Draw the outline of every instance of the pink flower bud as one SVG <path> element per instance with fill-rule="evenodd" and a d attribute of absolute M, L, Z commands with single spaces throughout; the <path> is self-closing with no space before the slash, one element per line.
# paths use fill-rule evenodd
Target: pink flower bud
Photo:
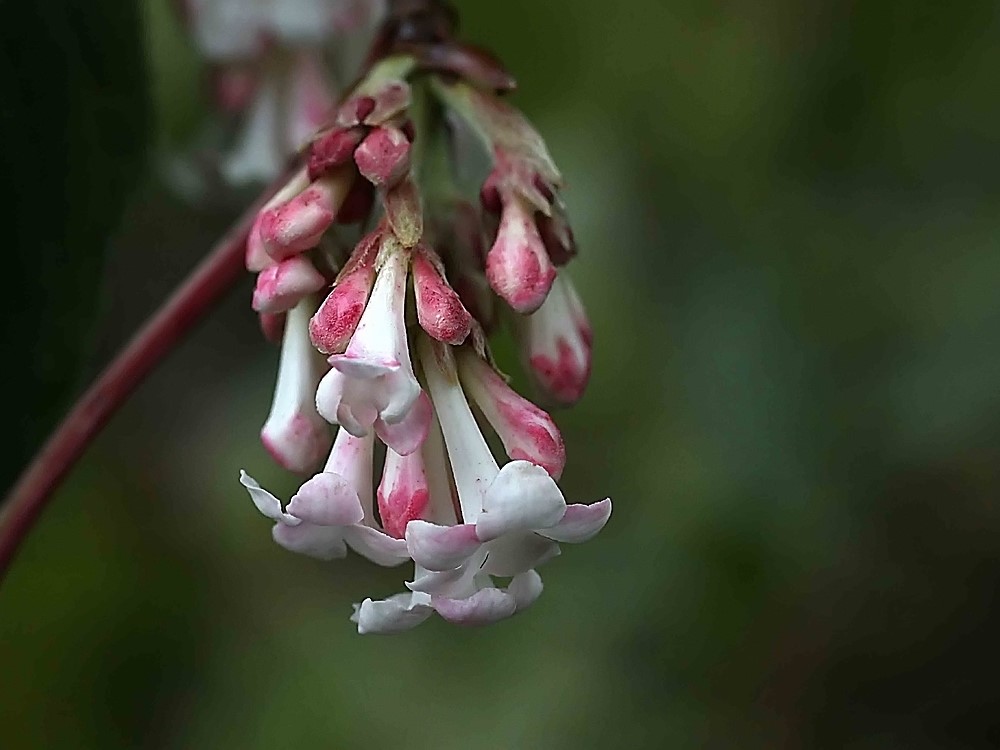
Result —
<path fill-rule="evenodd" d="M 303 169 L 296 172 L 284 186 L 265 204 L 257 215 L 247 237 L 245 263 L 248 270 L 252 272 L 258 272 L 275 262 L 267 252 L 261 234 L 261 227 L 264 217 L 272 209 L 292 199 L 309 185 L 309 181 L 306 171 Z"/>
<path fill-rule="evenodd" d="M 405 457 L 388 448 L 386 455 L 382 479 L 377 492 L 378 509 L 383 529 L 390 535 L 401 540 L 404 536 L 409 521 L 423 518 L 429 499 L 428 485 L 424 470 L 423 459 L 420 451 L 413 452 Z"/>
<path fill-rule="evenodd" d="M 318 179 L 333 169 L 348 163 L 351 159 L 354 151 L 361 142 L 364 136 L 364 129 L 356 128 L 339 128 L 320 135 L 310 144 L 308 158 L 308 175 L 311 180 Z"/>
<path fill-rule="evenodd" d="M 418 246 L 412 261 L 412 267 L 418 322 L 423 329 L 434 338 L 445 343 L 456 345 L 461 344 L 467 337 L 471 329 L 471 316 L 462 303 L 457 294 L 444 278 L 442 272 L 431 258 L 427 249 Z"/>
<path fill-rule="evenodd" d="M 486 268 L 487 277 L 493 290 L 516 311 L 522 313 L 531 313 L 538 309 L 546 299 L 556 275 L 556 271 L 549 258 L 533 218 L 527 207 L 520 199 L 515 198 L 505 202 L 501 221 L 496 240 L 487 257 Z"/>
<path fill-rule="evenodd" d="M 346 348 L 363 314 L 375 277 L 375 261 L 382 237 L 382 232 L 377 230 L 361 240 L 336 282 L 332 290 L 310 321 L 309 330 L 313 345 L 321 352 L 328 355 L 342 353 Z"/>
<path fill-rule="evenodd" d="M 398 128 L 390 126 L 381 126 L 373 129 L 364 140 L 354 153 L 354 158 L 361 174 L 377 187 L 391 187 L 400 181 L 410 168 L 409 156 L 411 145 L 403 131 Z"/>
<path fill-rule="evenodd" d="M 259 233 L 265 250 L 274 260 L 281 260 L 316 246 L 321 236 L 331 224 L 350 187 L 349 174 L 338 173 L 315 182 L 286 203 L 263 212 L 260 218 Z"/>
<path fill-rule="evenodd" d="M 349 128 L 361 125 L 365 119 L 375 108 L 375 100 L 370 96 L 360 96 L 351 98 L 346 101 L 338 108 L 335 119 L 335 125 L 340 128 Z"/>
<path fill-rule="evenodd" d="M 560 404 L 567 405 L 576 402 L 582 395 L 589 380 L 591 365 L 592 333 L 581 303 L 570 281 L 562 274 L 557 279 L 545 304 L 533 315 L 519 319 L 518 334 L 527 366 L 537 384 L 548 397 Z"/>
<path fill-rule="evenodd" d="M 326 284 L 326 280 L 306 257 L 299 255 L 287 259 L 265 269 L 258 274 L 257 281 L 253 296 L 252 307 L 256 312 L 271 313 L 279 313 L 289 310 L 305 297 L 323 288 Z"/>
<path fill-rule="evenodd" d="M 470 350 L 463 350 L 459 357 L 459 370 L 463 385 L 500 438 L 507 454 L 513 460 L 525 460 L 541 466 L 556 480 L 560 477 L 566 461 L 565 449 L 560 432 L 549 414 L 515 392 L 490 365 Z"/>

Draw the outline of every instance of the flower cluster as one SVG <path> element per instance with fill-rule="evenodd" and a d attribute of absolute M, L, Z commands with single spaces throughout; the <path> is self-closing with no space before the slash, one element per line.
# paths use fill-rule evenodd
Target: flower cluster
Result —
<path fill-rule="evenodd" d="M 326 120 L 336 104 L 335 62 L 330 42 L 333 38 L 356 40 L 384 14 L 383 0 L 178 0 L 182 16 L 201 55 L 209 62 L 208 79 L 212 105 L 232 123 L 232 149 L 217 164 L 223 180 L 234 185 L 271 180 L 280 173 L 290 156 L 297 152 Z M 356 60 L 342 61 L 353 66 Z"/>
<path fill-rule="evenodd" d="M 405 592 L 356 604 L 353 619 L 361 633 L 397 633 L 436 615 L 454 623 L 476 625 L 508 617 L 532 604 L 543 590 L 537 568 L 560 553 L 560 543 L 584 542 L 606 525 L 612 501 L 568 505 L 557 483 L 566 462 L 564 443 L 551 415 L 515 392 L 493 362 L 486 335 L 503 319 L 510 319 L 528 370 L 545 400 L 568 405 L 581 397 L 589 377 L 591 336 L 583 308 L 563 268 L 576 251 L 559 195 L 561 178 L 536 130 L 478 76 L 442 75 L 413 55 L 394 53 L 374 64 L 309 143 L 300 169 L 258 214 L 247 243 L 246 265 L 258 275 L 252 303 L 268 336 L 281 339 L 280 364 L 272 409 L 261 432 L 264 445 L 282 467 L 308 476 L 327 455 L 324 467 L 302 484 L 286 505 L 243 472 L 240 479 L 259 511 L 274 522 L 273 538 L 285 548 L 325 560 L 343 557 L 348 548 L 380 565 L 414 564 Z M 462 198 L 453 178 L 454 134 L 459 126 L 477 134 L 492 164 L 480 191 L 481 211 Z M 480 425 L 488 425 L 507 459 L 500 465 Z M 354 224 L 366 230 L 351 249 L 342 241 Z M 380 480 L 375 487 L 377 457 L 382 455 Z M 339 426 L 331 448 L 331 425 Z"/>

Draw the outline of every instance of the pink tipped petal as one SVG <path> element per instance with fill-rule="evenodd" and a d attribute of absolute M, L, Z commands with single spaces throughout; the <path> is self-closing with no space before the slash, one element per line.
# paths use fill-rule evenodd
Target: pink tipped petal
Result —
<path fill-rule="evenodd" d="M 487 574 L 504 577 L 511 577 L 537 567 L 562 554 L 558 544 L 551 540 L 530 532 L 523 532 L 503 536 L 489 543 L 489 551 L 483 569 Z"/>
<path fill-rule="evenodd" d="M 341 528 L 303 524 L 296 526 L 287 526 L 279 523 L 273 527 L 272 534 L 274 541 L 287 550 L 325 561 L 344 558 L 346 554 L 346 549 Z"/>
<path fill-rule="evenodd" d="M 518 335 L 528 368 L 537 384 L 550 399 L 562 404 L 572 404 L 582 396 L 590 377 L 592 333 L 581 303 L 571 283 L 564 275 L 560 275 L 544 305 L 534 315 L 518 320 Z"/>
<path fill-rule="evenodd" d="M 349 344 L 343 355 L 335 355 L 329 359 L 330 364 L 355 377 L 375 377 L 399 367 L 402 352 L 406 347 L 404 312 L 408 259 L 405 252 L 396 251 L 389 253 L 377 275 L 371 295 Z M 367 364 L 374 368 L 370 374 L 364 368 Z"/>
<path fill-rule="evenodd" d="M 556 524 L 564 515 L 566 506 L 562 494 L 555 482 L 543 468 L 525 461 L 512 461 L 501 468 L 499 473 L 487 492 L 483 502 L 483 511 L 476 520 L 477 533 L 481 541 L 489 541 L 509 532 L 548 528 Z"/>
<path fill-rule="evenodd" d="M 260 228 L 264 211 L 256 216 L 247 238 L 245 253 L 245 265 L 248 271 L 254 272 L 258 272 L 263 270 L 274 262 L 270 255 L 266 252 L 263 241 L 261 237 Z"/>
<path fill-rule="evenodd" d="M 482 545 L 476 535 L 475 525 L 469 524 L 462 524 L 454 526 L 442 526 L 420 520 L 413 520 L 406 529 L 406 545 L 413 560 L 430 571 L 444 571 L 456 568 L 468 559 Z"/>
<path fill-rule="evenodd" d="M 371 291 L 375 276 L 375 269 L 373 258 L 367 257 L 365 249 L 359 244 L 352 259 L 352 266 L 344 269 L 332 290 L 310 321 L 310 337 L 315 347 L 324 354 L 340 354 L 346 349 L 361 319 Z M 363 256 L 355 261 L 355 257 L 360 250 Z"/>
<path fill-rule="evenodd" d="M 430 604 L 430 597 L 425 594 L 408 593 L 395 594 L 384 600 L 365 599 L 360 605 L 355 605 L 355 612 L 351 619 L 357 624 L 359 634 L 397 634 L 413 629 L 430 617 L 434 611 Z"/>
<path fill-rule="evenodd" d="M 338 474 L 323 472 L 306 481 L 288 503 L 288 512 L 306 522 L 322 526 L 346 526 L 363 522 L 364 514 L 357 492 L 349 482 Z"/>
<path fill-rule="evenodd" d="M 417 315 L 420 326 L 435 339 L 453 345 L 460 345 L 470 333 L 472 319 L 456 292 L 448 283 L 424 250 L 419 250 L 414 255 L 412 264 Z"/>
<path fill-rule="evenodd" d="M 343 529 L 343 537 L 346 542 L 354 551 L 380 566 L 391 567 L 396 566 L 409 559 L 405 541 L 401 539 L 397 539 L 369 526 L 357 525 Z"/>
<path fill-rule="evenodd" d="M 403 538 L 409 522 L 422 518 L 428 505 L 429 495 L 422 457 L 419 451 L 403 456 L 387 448 L 382 480 L 377 490 L 377 499 L 380 520 L 387 533 L 397 538 Z"/>
<path fill-rule="evenodd" d="M 516 604 L 516 611 L 520 612 L 529 607 L 536 601 L 543 591 L 543 583 L 539 574 L 533 570 L 529 570 L 514 577 L 507 588 L 507 592 L 514 597 Z"/>
<path fill-rule="evenodd" d="M 309 300 L 305 300 L 289 311 L 282 345 L 277 382 L 271 410 L 261 432 L 262 443 L 281 466 L 298 473 L 308 473 L 317 465 L 328 448 L 330 440 L 329 427 L 315 409 L 315 394 L 322 368 L 322 360 L 313 349 L 308 337 Z"/>
<path fill-rule="evenodd" d="M 532 216 L 527 207 L 516 198 L 504 204 L 503 214 L 495 243 L 487 255 L 486 273 L 492 289 L 516 311 L 524 314 L 531 313 L 538 309 L 545 300 L 556 276 L 556 271 L 549 258 Z"/>
<path fill-rule="evenodd" d="M 260 219 L 260 235 L 265 250 L 274 260 L 281 260 L 314 247 L 318 244 L 320 237 L 333 222 L 337 212 L 351 185 L 350 176 L 338 172 L 315 182 L 288 202 L 264 212 Z"/>
<path fill-rule="evenodd" d="M 328 358 L 329 363 L 346 376 L 338 409 L 338 421 L 345 426 L 352 422 L 360 429 L 369 430 L 378 418 L 391 425 L 400 423 L 406 418 L 421 392 L 410 361 L 404 315 L 408 254 L 397 246 L 390 249 L 376 280 L 370 298 L 356 330 L 345 352 Z"/>
<path fill-rule="evenodd" d="M 556 524 L 549 528 L 541 529 L 539 533 L 558 542 L 578 543 L 587 541 L 598 533 L 606 525 L 612 510 L 612 504 L 609 497 L 602 501 L 590 504 L 572 504 L 567 506 L 563 518 Z"/>
<path fill-rule="evenodd" d="M 295 256 L 268 267 L 258 274 L 257 280 L 252 302 L 252 307 L 255 311 L 274 314 L 284 312 L 292 308 L 304 298 L 326 286 L 326 281 L 307 258 L 300 256 Z"/>
<path fill-rule="evenodd" d="M 549 414 L 515 392 L 491 366 L 472 351 L 461 352 L 459 369 L 462 382 L 500 438 L 509 457 L 514 460 L 524 460 L 542 466 L 555 480 L 560 477 L 565 465 L 566 455 L 561 434 Z"/>
<path fill-rule="evenodd" d="M 387 423 L 380 417 L 375 420 L 374 429 L 379 438 L 391 449 L 402 456 L 408 456 L 419 449 L 428 435 L 433 414 L 433 409 L 429 397 L 421 391 L 418 398 L 402 420 L 393 424 Z"/>
<path fill-rule="evenodd" d="M 373 128 L 353 154 L 360 173 L 374 185 L 381 188 L 390 188 L 401 180 L 409 170 L 411 144 L 402 130 L 391 125 Z"/>
<path fill-rule="evenodd" d="M 355 149 L 364 137 L 364 129 L 353 127 L 335 129 L 319 136 L 310 144 L 307 165 L 309 177 L 313 180 L 319 179 L 327 174 L 332 170 L 347 164 L 352 158 Z"/>
<path fill-rule="evenodd" d="M 281 504 L 279 500 L 269 492 L 261 487 L 258 483 L 243 470 L 240 470 L 240 483 L 247 489 L 254 504 L 263 515 L 282 524 L 289 526 L 295 526 L 301 523 L 300 519 L 282 511 Z"/>
<path fill-rule="evenodd" d="M 515 597 L 497 588 L 487 587 L 464 599 L 454 599 L 436 596 L 432 597 L 432 605 L 442 618 L 454 624 L 466 626 L 479 626 L 493 623 L 511 616 L 516 612 L 517 604 Z"/>
<path fill-rule="evenodd" d="M 289 201 L 309 185 L 309 180 L 304 170 L 299 170 L 261 209 L 255 218 L 254 222 L 248 235 L 246 249 L 246 268 L 252 272 L 259 272 L 275 262 L 267 252 L 261 234 L 261 227 L 264 217 L 272 209 Z"/>

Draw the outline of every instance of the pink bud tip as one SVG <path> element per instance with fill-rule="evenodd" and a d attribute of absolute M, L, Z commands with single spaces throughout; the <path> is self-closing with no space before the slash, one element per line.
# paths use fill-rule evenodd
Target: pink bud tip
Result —
<path fill-rule="evenodd" d="M 266 252 L 277 261 L 316 246 L 321 236 L 332 223 L 339 203 L 339 198 L 331 186 L 318 181 L 286 203 L 262 213 L 259 222 L 260 239 Z"/>
<path fill-rule="evenodd" d="M 353 97 L 338 108 L 336 119 L 336 124 L 341 127 L 353 127 L 361 124 L 374 110 L 376 106 L 375 99 L 370 96 Z"/>
<path fill-rule="evenodd" d="M 470 333 L 472 318 L 455 291 L 444 278 L 427 254 L 427 250 L 420 248 L 413 256 L 412 266 L 418 321 L 421 327 L 432 337 L 442 342 L 454 345 L 460 345 Z"/>
<path fill-rule="evenodd" d="M 355 161 L 361 174 L 377 187 L 390 187 L 399 182 L 409 169 L 410 165 L 409 157 L 411 144 L 402 130 L 389 126 L 375 127 L 368 135 L 354 153 Z"/>
<path fill-rule="evenodd" d="M 267 451 L 281 467 L 298 474 L 305 474 L 315 469 L 324 456 L 329 444 L 329 428 L 323 423 L 310 418 L 303 413 L 288 421 L 276 425 L 266 424 L 261 432 L 261 441 Z"/>
<path fill-rule="evenodd" d="M 363 314 L 374 279 L 375 272 L 373 264 L 342 276 L 310 321 L 309 327 L 310 337 L 315 347 L 326 355 L 343 353 L 347 346 Z"/>
<path fill-rule="evenodd" d="M 245 265 L 248 271 L 255 272 L 259 272 L 273 263 L 273 261 L 266 251 L 261 236 L 261 222 L 266 210 L 257 215 L 247 237 L 245 253 Z"/>
<path fill-rule="evenodd" d="M 530 357 L 529 363 L 540 383 L 550 395 L 560 403 L 567 405 L 574 403 L 582 397 L 589 380 L 591 368 L 591 355 L 589 343 L 581 358 L 566 339 L 561 338 L 556 342 L 557 354 L 555 358 L 540 353 Z"/>
<path fill-rule="evenodd" d="M 533 218 L 525 207 L 517 202 L 512 202 L 505 205 L 501 222 L 495 243 L 487 255 L 486 268 L 487 277 L 493 290 L 516 311 L 528 315 L 538 309 L 545 300 L 556 276 L 556 271 L 546 251 Z"/>
<path fill-rule="evenodd" d="M 265 313 L 279 313 L 287 311 L 308 295 L 320 290 L 326 285 L 326 281 L 306 257 L 299 255 L 287 259 L 265 269 L 258 274 L 257 281 L 253 296 L 252 306 L 255 311 Z"/>
<path fill-rule="evenodd" d="M 423 460 L 419 450 L 407 456 L 400 456 L 390 449 L 387 453 L 383 477 L 377 492 L 377 498 L 380 520 L 385 531 L 392 536 L 401 539 L 405 536 L 406 528 L 410 521 L 422 518 L 427 508 L 429 497 L 429 492 L 423 468 Z"/>
<path fill-rule="evenodd" d="M 324 175 L 334 168 L 345 164 L 349 162 L 355 149 L 362 140 L 364 133 L 362 128 L 333 129 L 315 139 L 310 146 L 308 160 L 308 175 L 311 180 L 315 180 Z"/>

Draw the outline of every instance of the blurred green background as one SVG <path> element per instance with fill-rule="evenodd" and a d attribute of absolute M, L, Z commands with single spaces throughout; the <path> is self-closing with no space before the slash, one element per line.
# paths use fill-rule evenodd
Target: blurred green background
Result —
<path fill-rule="evenodd" d="M 596 330 L 595 375 L 580 406 L 558 416 L 570 453 L 563 488 L 575 502 L 613 496 L 616 511 L 603 534 L 545 567 L 546 593 L 529 613 L 485 630 L 459 630 L 436 619 L 399 638 L 358 637 L 348 619 L 351 601 L 396 592 L 400 574 L 360 563 L 322 564 L 279 550 L 235 479 L 241 466 L 283 491 L 295 482 L 272 468 L 256 438 L 269 404 L 277 351 L 262 343 L 248 305 L 252 277 L 147 383 L 90 451 L 30 538 L 0 592 L 0 746 L 7 748 L 681 748 L 971 748 L 1000 746 L 996 635 L 1000 620 L 1000 295 L 1000 7 L 994 2 L 636 0 L 626 4 L 579 0 L 460 2 L 466 38 L 493 46 L 519 78 L 516 101 L 537 122 L 563 171 L 581 255 L 571 268 Z M 147 162 L 108 241 L 97 325 L 25 342 L 8 334 L 8 355 L 32 363 L 83 341 L 90 377 L 236 215 L 237 205 L 186 205 L 155 176 L 163 155 L 197 131 L 202 117 L 198 64 L 163 0 L 140 2 L 148 65 L 131 71 L 149 97 Z M 126 147 L 113 131 L 137 105 L 108 109 L 92 162 L 70 161 L 64 203 L 88 202 L 76 174 L 100 186 Z M 66 26 L 85 54 L 130 43 L 128 34 L 81 11 Z M 16 429 L 14 456 L 28 451 L 45 421 L 37 418 Z M 99 99 L 123 67 L 82 73 Z M 78 233 L 54 244 L 57 270 L 79 252 Z M 65 118 L 39 117 L 39 127 L 71 130 L 73 109 Z M 30 116 L 41 95 L 28 89 L 15 98 Z M 49 382 L 24 365 L 25 382 Z M 23 331 L 24 307 L 7 325 Z"/>

